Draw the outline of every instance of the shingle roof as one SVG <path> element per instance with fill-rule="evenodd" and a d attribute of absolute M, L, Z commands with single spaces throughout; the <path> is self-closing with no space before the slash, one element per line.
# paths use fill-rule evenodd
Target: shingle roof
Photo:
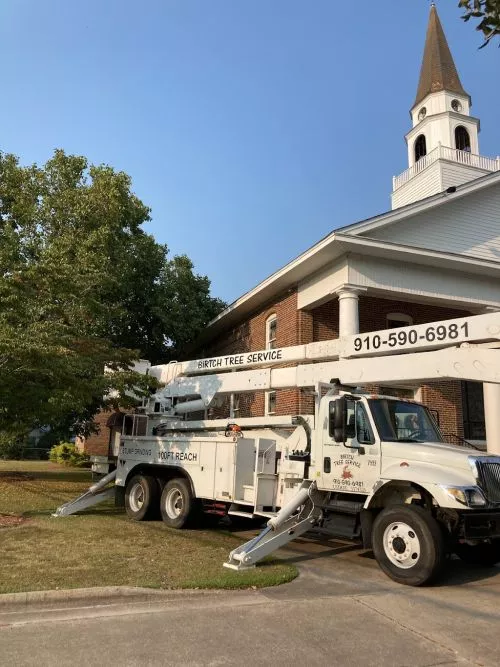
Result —
<path fill-rule="evenodd" d="M 421 68 L 418 88 L 414 106 L 423 100 L 428 94 L 444 90 L 468 96 L 462 85 L 434 3 L 431 7 Z"/>

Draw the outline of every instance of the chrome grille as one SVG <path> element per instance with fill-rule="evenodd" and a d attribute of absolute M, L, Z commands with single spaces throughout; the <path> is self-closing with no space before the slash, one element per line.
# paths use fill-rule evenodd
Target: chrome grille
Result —
<path fill-rule="evenodd" d="M 487 498 L 490 503 L 500 503 L 500 462 L 484 461 L 484 462 L 479 459 L 477 463 L 481 484 Z"/>

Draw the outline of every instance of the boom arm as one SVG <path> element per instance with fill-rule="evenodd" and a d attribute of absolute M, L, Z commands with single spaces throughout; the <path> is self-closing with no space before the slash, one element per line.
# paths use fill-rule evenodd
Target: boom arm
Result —
<path fill-rule="evenodd" d="M 152 372 L 161 378 L 165 367 L 177 375 L 156 395 L 155 400 L 168 401 L 181 397 L 191 399 L 188 404 L 181 403 L 183 413 L 208 407 L 216 395 L 301 387 L 314 387 L 320 382 L 327 382 L 334 378 L 347 385 L 382 384 L 398 382 L 415 383 L 439 379 L 457 379 L 496 383 L 500 383 L 500 364 L 499 343 L 491 342 L 500 340 L 500 313 L 489 314 L 345 337 L 335 340 L 300 346 L 203 359 L 173 366 L 152 367 Z M 234 371 L 236 368 L 289 363 L 295 360 L 308 362 L 285 368 L 261 368 Z M 198 373 L 208 371 L 208 375 L 190 375 L 197 367 Z"/>

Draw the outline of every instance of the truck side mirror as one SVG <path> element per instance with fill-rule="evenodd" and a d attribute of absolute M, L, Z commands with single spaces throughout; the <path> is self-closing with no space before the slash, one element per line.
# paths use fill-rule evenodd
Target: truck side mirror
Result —
<path fill-rule="evenodd" d="M 335 403 L 335 409 L 333 417 L 333 434 L 335 442 L 340 442 L 345 443 L 345 434 L 346 412 L 346 401 L 344 396 L 340 396 Z"/>

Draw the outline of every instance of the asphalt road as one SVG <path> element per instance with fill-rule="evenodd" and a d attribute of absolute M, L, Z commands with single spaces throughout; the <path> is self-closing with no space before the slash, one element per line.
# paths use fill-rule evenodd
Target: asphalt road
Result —
<path fill-rule="evenodd" d="M 472 571 L 457 561 L 450 561 L 446 578 L 438 587 L 417 589 L 400 586 L 387 579 L 368 555 L 344 545 L 303 539 L 284 555 L 300 565 L 301 576 L 290 584 L 272 589 L 229 592 L 173 592 L 153 601 L 119 600 L 83 601 L 79 603 L 33 605 L 26 608 L 0 608 L 0 662 L 2 666 L 21 665 L 51 666 L 116 664 L 125 665 L 320 665 L 361 667 L 479 665 L 497 667 L 500 663 L 500 567 Z"/>

